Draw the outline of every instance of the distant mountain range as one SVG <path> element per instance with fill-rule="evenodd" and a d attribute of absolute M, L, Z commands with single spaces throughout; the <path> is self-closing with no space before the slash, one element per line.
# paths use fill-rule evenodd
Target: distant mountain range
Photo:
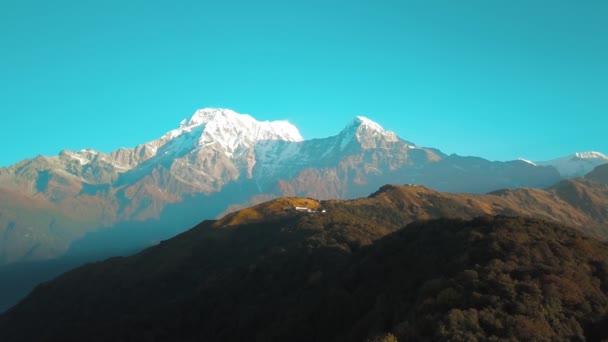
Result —
<path fill-rule="evenodd" d="M 367 246 L 410 223 L 443 218 L 470 220 L 480 216 L 499 215 L 532 217 L 531 225 L 543 225 L 550 221 L 571 227 L 593 240 L 608 241 L 608 164 L 602 165 L 605 157 L 598 153 L 583 153 L 553 161 L 553 165 L 527 161 L 491 162 L 481 158 L 446 155 L 435 149 L 416 146 L 366 118 L 357 117 L 337 135 L 329 138 L 304 141 L 293 126 L 285 122 L 258 122 L 251 117 L 224 110 L 199 110 L 192 118 L 154 142 L 106 154 L 89 150 L 78 152 L 65 151 L 54 157 L 37 157 L 0 170 L 0 255 L 5 265 L 0 267 L 0 312 L 16 303 L 38 284 L 82 263 L 114 255 L 132 254 L 145 246 L 167 239 L 196 225 L 195 229 L 127 260 L 141 260 L 141 273 L 114 261 L 107 264 L 134 276 L 131 280 L 142 284 L 144 278 L 170 288 L 188 267 L 180 257 L 208 248 L 207 256 L 215 261 L 198 265 L 215 269 L 208 280 L 244 276 L 241 272 L 231 273 L 234 265 L 279 251 L 286 247 L 272 245 L 276 236 L 249 227 L 272 227 L 295 233 L 283 236 L 299 247 L 349 249 L 353 252 Z M 9 326 L 19 333 L 25 319 L 38 320 L 61 305 L 47 308 L 49 292 L 39 290 L 1 320 L 2 329 Z M 143 295 L 133 295 L 134 301 L 144 300 L 150 293 L 159 295 L 159 305 L 166 305 L 165 290 L 150 286 Z M 224 230 L 240 232 L 233 238 L 250 244 L 235 246 L 221 242 Z M 74 276 L 74 287 L 83 286 L 80 270 L 59 279 Z M 113 272 L 119 287 L 130 288 L 123 275 Z M 102 309 L 90 315 L 122 312 L 119 306 Z M 226 284 L 222 281 L 210 283 L 213 295 Z M 104 289 L 107 280 L 92 275 L 91 279 Z M 40 316 L 30 316 L 31 304 L 41 309 Z M 579 324 L 596 327 L 600 322 L 594 318 Z M 154 279 L 157 266 L 163 268 L 162 279 Z M 565 175 L 578 175 L 592 168 L 585 176 L 568 179 Z M 58 291 L 64 291 L 64 280 L 57 280 Z M 143 317 L 136 317 L 137 324 L 150 324 Z M 64 307 L 69 316 L 82 312 Z M 62 330 L 62 324 L 49 320 L 50 325 Z M 112 304 L 125 298 L 103 298 Z M 316 278 L 307 271 L 296 277 Z M 219 221 L 198 222 L 222 215 Z M 156 251 L 159 258 L 142 257 Z M 135 306 L 145 311 L 148 307 L 138 302 Z M 64 305 L 77 305 L 67 298 Z M 91 294 L 83 290 L 81 300 Z M 573 241 L 559 242 L 572 247 Z M 244 249 L 232 256 L 236 247 Z M 70 288 L 69 293 L 81 293 Z"/>
<path fill-rule="evenodd" d="M 590 172 L 597 166 L 608 163 L 608 157 L 598 152 L 585 152 L 583 153 L 578 153 L 565 157 L 543 162 L 536 162 L 537 165 L 546 166 L 551 166 L 556 168 L 562 177 L 567 178 L 580 177 Z"/>
<path fill-rule="evenodd" d="M 323 139 L 303 140 L 296 127 L 285 121 L 259 122 L 250 116 L 223 109 L 203 109 L 158 139 L 132 148 L 123 148 L 108 154 L 92 150 L 64 151 L 53 157 L 39 156 L 0 170 L 0 265 L 33 260 L 45 260 L 67 255 L 108 255 L 131 252 L 177 234 L 201 221 L 274 198 L 285 196 L 310 197 L 320 199 L 347 199 L 367 195 L 386 183 L 423 185 L 436 190 L 452 192 L 484 193 L 501 189 L 525 187 L 546 188 L 566 178 L 581 176 L 608 159 L 600 153 L 584 153 L 548 162 L 511 161 L 507 162 L 492 162 L 481 158 L 446 155 L 436 149 L 416 146 L 365 117 L 357 117 L 337 135 Z"/>
<path fill-rule="evenodd" d="M 118 257 L 78 268 L 36 288 L 31 295 L 0 317 L 0 338 L 4 341 L 58 341 L 103 340 L 240 341 L 245 339 L 304 341 L 489 340 L 600 340 L 608 338 L 608 243 L 608 165 L 602 165 L 583 178 L 563 180 L 546 190 L 528 188 L 499 190 L 488 194 L 443 193 L 417 185 L 385 185 L 369 196 L 351 200 L 321 200 L 291 197 L 276 199 L 231 213 L 218 220 L 207 220 L 188 231 L 130 257 Z"/>

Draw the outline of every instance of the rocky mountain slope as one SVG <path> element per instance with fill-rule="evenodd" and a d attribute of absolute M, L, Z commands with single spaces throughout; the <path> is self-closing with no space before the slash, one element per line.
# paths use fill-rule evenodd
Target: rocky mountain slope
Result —
<path fill-rule="evenodd" d="M 387 186 L 368 198 L 345 202 L 290 198 L 276 200 L 229 215 L 218 221 L 206 221 L 191 230 L 131 257 L 120 257 L 81 267 L 39 287 L 17 306 L 0 317 L 0 338 L 4 341 L 125 341 L 129 340 L 216 341 L 260 340 L 323 341 L 454 340 L 595 340 L 608 337 L 608 246 L 571 228 L 536 219 L 509 217 L 488 217 L 465 221 L 458 219 L 425 220 L 400 228 L 413 219 L 437 216 L 475 216 L 484 211 L 497 211 L 497 205 L 455 195 L 443 196 L 426 188 Z M 504 199 L 505 203 L 519 196 L 496 194 L 487 196 Z M 310 211 L 299 212 L 295 207 L 307 207 Z"/>
<path fill-rule="evenodd" d="M 304 141 L 295 127 L 287 122 L 258 122 L 250 116 L 223 109 L 203 109 L 158 139 L 132 148 L 123 148 L 108 154 L 91 150 L 63 151 L 57 156 L 50 157 L 40 156 L 0 170 L 0 202 L 8 204 L 0 208 L 0 265 L 31 260 L 39 260 L 74 254 L 107 255 L 129 252 L 172 236 L 202 220 L 281 196 L 306 196 L 321 199 L 354 198 L 366 195 L 385 183 L 408 183 L 425 185 L 441 191 L 482 193 L 498 189 L 527 186 L 542 188 L 556 183 L 561 177 L 554 167 L 539 167 L 523 161 L 494 162 L 472 157 L 448 156 L 433 148 L 423 148 L 402 139 L 369 119 L 357 117 L 335 137 Z"/>

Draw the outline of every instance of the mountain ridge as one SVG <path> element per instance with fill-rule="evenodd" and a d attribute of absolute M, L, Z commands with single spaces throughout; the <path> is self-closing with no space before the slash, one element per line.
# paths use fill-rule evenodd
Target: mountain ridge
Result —
<path fill-rule="evenodd" d="M 137 226 L 148 220 L 156 220 L 158 225 L 169 224 L 168 214 L 182 216 L 184 228 L 210 218 L 269 199 L 286 196 L 326 199 L 353 198 L 369 194 L 383 184 L 394 182 L 425 185 L 441 191 L 482 193 L 504 188 L 528 186 L 543 188 L 551 186 L 561 179 L 555 168 L 530 165 L 523 162 L 492 162 L 479 158 L 448 156 L 435 149 L 417 146 L 365 117 L 355 117 L 340 133 L 328 138 L 303 140 L 296 127 L 285 121 L 259 122 L 250 116 L 225 109 L 200 109 L 174 129 L 157 139 L 130 149 L 122 148 L 107 154 L 93 150 L 63 151 L 52 157 L 39 156 L 0 170 L 0 188 L 8 190 L 0 194 L 10 201 L 10 194 L 20 192 L 33 209 L 41 203 L 58 214 L 56 219 L 38 220 L 36 237 L 19 244 L 22 250 L 11 249 L 4 259 L 7 263 L 61 256 L 76 241 L 101 232 L 131 224 Z M 129 250 L 169 237 L 170 228 L 164 234 L 160 228 L 153 233 L 145 234 Z M 19 210 L 24 216 L 15 218 L 18 227 L 37 212 L 26 205 Z M 9 230 L 9 223 L 0 226 L 0 234 Z M 8 250 L 8 239 L 0 249 Z M 57 235 L 57 231 L 68 231 L 67 235 Z"/>
<path fill-rule="evenodd" d="M 271 196 L 258 196 L 255 201 L 262 203 L 243 209 L 236 205 L 220 220 L 207 222 L 215 227 L 231 227 L 247 224 L 258 224 L 274 216 L 276 221 L 297 217 L 304 218 L 331 219 L 325 223 L 335 226 L 339 223 L 330 217 L 346 218 L 346 222 L 375 226 L 385 234 L 413 221 L 435 219 L 444 217 L 466 219 L 487 215 L 525 216 L 548 221 L 556 221 L 570 226 L 584 234 L 603 240 L 608 240 L 608 227 L 605 223 L 608 217 L 608 184 L 591 179 L 578 179 L 561 181 L 546 190 L 530 188 L 500 190 L 487 194 L 447 193 L 416 185 L 386 185 L 376 189 L 370 196 L 349 200 L 323 200 L 291 197 L 275 199 Z M 225 201 L 222 197 L 206 197 L 187 201 L 191 207 L 168 207 L 168 211 L 159 222 L 148 220 L 135 225 L 130 223 L 113 228 L 91 232 L 71 244 L 66 254 L 55 262 L 22 264 L 24 268 L 34 270 L 25 281 L 17 270 L 17 266 L 0 268 L 0 277 L 4 278 L 0 286 L 0 311 L 13 304 L 39 282 L 49 280 L 50 276 L 58 274 L 85 261 L 89 262 L 113 255 L 126 255 L 136 252 L 142 241 L 155 244 L 196 225 L 183 212 L 200 212 L 204 206 Z M 608 176 L 608 167 L 596 169 L 595 176 Z M 26 242 L 0 241 L 15 249 Z M 309 208 L 316 213 L 303 213 L 293 210 L 297 206 Z M 0 206 L 0 220 L 10 218 L 10 211 L 4 214 Z M 9 236 L 20 231 L 18 225 L 11 228 Z M 244 192 L 238 186 L 234 194 Z M 221 192 L 213 196 L 222 196 Z"/>

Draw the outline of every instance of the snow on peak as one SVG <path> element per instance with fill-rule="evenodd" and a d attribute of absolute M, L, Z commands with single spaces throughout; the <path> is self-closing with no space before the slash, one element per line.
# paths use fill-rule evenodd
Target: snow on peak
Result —
<path fill-rule="evenodd" d="M 95 156 L 99 154 L 97 151 L 90 149 L 81 149 L 80 151 L 76 151 L 64 150 L 60 151 L 59 157 L 66 157 L 69 159 L 78 161 L 80 165 L 85 165 L 90 163 Z"/>
<path fill-rule="evenodd" d="M 261 140 L 266 138 L 273 140 L 302 141 L 303 139 L 296 127 L 287 121 L 258 121 L 248 114 L 239 114 L 229 109 L 215 108 L 204 108 L 196 111 L 187 123 L 181 125 L 184 127 L 192 127 L 202 125 L 206 125 L 205 132 L 211 127 L 212 129 L 232 128 L 232 132 L 224 130 L 224 133 L 248 133 L 250 138 L 257 140 Z"/>
<path fill-rule="evenodd" d="M 599 152 L 591 151 L 589 152 L 580 152 L 572 154 L 568 156 L 547 161 L 537 162 L 538 165 L 552 166 L 555 167 L 562 176 L 567 178 L 583 176 L 592 170 L 597 166 L 608 163 L 608 157 Z"/>
<path fill-rule="evenodd" d="M 342 139 L 341 144 L 341 149 L 343 149 L 355 138 L 365 148 L 377 147 L 380 141 L 389 142 L 395 142 L 400 140 L 394 132 L 385 130 L 381 125 L 363 116 L 356 116 L 354 120 L 341 132 Z"/>
<path fill-rule="evenodd" d="M 211 121 L 215 119 L 221 119 L 222 115 L 224 117 L 235 115 L 240 115 L 228 109 L 218 108 L 203 108 L 205 109 L 200 109 L 195 112 L 187 122 L 186 126 L 196 126 L 202 124 L 206 124 Z"/>
<path fill-rule="evenodd" d="M 214 144 L 219 144 L 229 156 L 240 148 L 251 147 L 259 141 L 272 140 L 279 140 L 296 142 L 303 141 L 298 129 L 288 121 L 258 121 L 247 114 L 240 114 L 228 109 L 216 108 L 204 108 L 196 111 L 189 120 L 183 120 L 178 128 L 169 132 L 152 144 L 155 149 L 171 141 L 176 141 L 172 143 L 180 150 L 189 148 L 193 150 Z"/>
<path fill-rule="evenodd" d="M 363 116 L 356 116 L 355 120 L 354 121 L 355 125 L 359 127 L 363 126 L 374 130 L 383 132 L 385 131 L 383 127 L 377 123 Z"/>
<path fill-rule="evenodd" d="M 537 164 L 529 160 L 521 158 L 519 158 L 516 160 L 535 166 L 537 166 Z"/>
<path fill-rule="evenodd" d="M 259 141 L 272 140 L 295 141 L 302 141 L 303 139 L 296 127 L 285 121 L 276 121 L 272 122 L 268 121 L 259 122 L 249 115 L 245 114 L 238 114 L 229 110 L 221 110 L 221 112 L 214 112 L 212 119 L 205 122 L 206 127 L 203 134 L 198 142 L 199 146 L 203 146 L 210 143 L 219 143 L 231 152 L 242 146 L 250 146 Z"/>
<path fill-rule="evenodd" d="M 608 157 L 603 154 L 599 152 L 594 151 L 590 151 L 588 152 L 578 152 L 573 155 L 574 158 L 585 159 L 595 159 L 608 160 Z"/>

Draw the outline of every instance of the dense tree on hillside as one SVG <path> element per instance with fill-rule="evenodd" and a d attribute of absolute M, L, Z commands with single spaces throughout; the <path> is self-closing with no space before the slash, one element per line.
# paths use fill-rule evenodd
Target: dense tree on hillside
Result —
<path fill-rule="evenodd" d="M 569 228 L 538 220 L 512 217 L 488 217 L 471 220 L 443 219 L 414 223 L 387 235 L 384 228 L 353 220 L 345 213 L 336 216 L 302 215 L 240 225 L 226 229 L 213 228 L 212 221 L 130 258 L 116 258 L 75 270 L 36 289 L 32 295 L 0 319 L 0 338 L 4 341 L 101 341 L 160 340 L 187 341 L 290 340 L 367 341 L 450 340 L 455 341 L 500 340 L 595 340 L 608 337 L 608 246 Z"/>

